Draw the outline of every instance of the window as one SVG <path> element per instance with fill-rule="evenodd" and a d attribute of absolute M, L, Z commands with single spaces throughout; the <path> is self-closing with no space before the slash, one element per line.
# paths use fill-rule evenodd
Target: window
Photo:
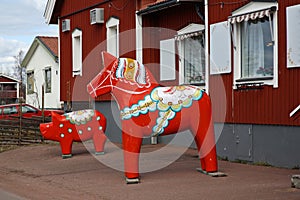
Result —
<path fill-rule="evenodd" d="M 51 93 L 51 68 L 46 68 L 45 71 L 45 77 L 44 75 L 45 79 L 45 92 L 47 93 Z"/>
<path fill-rule="evenodd" d="M 204 33 L 204 26 L 197 24 L 190 24 L 190 25 L 179 31 L 177 36 L 175 38 L 178 42 L 180 60 L 179 65 L 179 84 L 198 84 L 205 85 L 205 57 L 204 40 L 205 42 Z"/>
<path fill-rule="evenodd" d="M 73 77 L 78 75 L 81 76 L 82 76 L 82 31 L 78 29 L 75 29 L 72 34 L 72 54 L 73 68 L 72 75 Z"/>
<path fill-rule="evenodd" d="M 203 55 L 204 51 L 204 39 L 202 34 L 198 36 L 189 37 L 191 38 L 184 39 L 183 43 L 184 53 L 184 83 L 188 84 L 199 83 L 205 83 L 205 59 L 204 61 L 205 56 Z"/>
<path fill-rule="evenodd" d="M 10 114 L 11 108 L 4 108 L 3 110 L 3 114 Z"/>
<path fill-rule="evenodd" d="M 250 2 L 250 3 L 235 11 L 232 16 L 230 16 L 228 21 L 231 25 L 232 37 L 234 47 L 234 89 L 240 84 L 255 84 L 257 83 L 267 85 L 273 85 L 274 88 L 278 87 L 277 45 L 277 3 L 263 2 Z"/>
<path fill-rule="evenodd" d="M 34 92 L 34 71 L 27 71 L 27 94 L 33 94 Z"/>
<path fill-rule="evenodd" d="M 22 113 L 36 113 L 39 112 L 35 109 L 31 107 L 27 106 L 22 106 Z"/>
<path fill-rule="evenodd" d="M 5 107 L 3 110 L 3 114 L 17 114 L 18 112 L 16 106 L 12 106 L 10 107 Z"/>
<path fill-rule="evenodd" d="M 115 18 L 116 17 L 112 17 L 107 21 L 106 25 L 107 31 L 107 52 L 108 52 L 113 55 L 117 57 L 119 57 L 119 19 Z"/>
<path fill-rule="evenodd" d="M 267 16 L 266 17 L 241 23 L 240 27 L 241 29 L 241 33 L 240 37 L 241 43 L 241 78 L 246 78 L 269 77 L 273 77 L 274 55 L 274 47 L 271 34 L 271 30 L 270 26 L 272 26 Z"/>

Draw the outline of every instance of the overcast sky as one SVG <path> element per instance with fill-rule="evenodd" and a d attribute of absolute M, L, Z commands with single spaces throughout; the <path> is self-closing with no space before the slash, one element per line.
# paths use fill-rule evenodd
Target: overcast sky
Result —
<path fill-rule="evenodd" d="M 33 41 L 36 36 L 58 36 L 58 29 L 56 25 L 47 25 L 43 16 L 47 0 L 1 0 L 0 9 L 0 72 L 5 73 L 9 73 L 14 65 L 14 60 L 13 56 L 16 56 L 21 49 L 26 53 Z"/>

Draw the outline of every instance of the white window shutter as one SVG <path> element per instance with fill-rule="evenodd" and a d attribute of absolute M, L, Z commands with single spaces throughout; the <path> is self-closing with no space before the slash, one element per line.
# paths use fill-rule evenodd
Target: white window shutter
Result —
<path fill-rule="evenodd" d="M 81 76 L 82 76 L 82 31 L 76 28 L 72 34 L 72 75 L 73 77 L 78 75 Z"/>
<path fill-rule="evenodd" d="M 119 57 L 119 26 L 120 20 L 114 17 L 112 17 L 107 21 L 106 25 L 107 33 L 107 52 L 108 52 L 116 57 Z"/>
<path fill-rule="evenodd" d="M 295 67 L 300 67 L 300 39 L 299 35 L 300 31 L 300 4 L 295 6 L 287 7 L 287 18 L 286 16 L 287 22 L 287 66 L 288 68 Z"/>
<path fill-rule="evenodd" d="M 217 74 L 230 73 L 231 71 L 231 45 L 230 28 L 230 24 L 226 21 L 210 25 L 210 58 L 211 62 L 210 67 L 210 74 Z"/>
<path fill-rule="evenodd" d="M 174 80 L 176 79 L 176 75 L 175 56 L 175 39 L 167 39 L 169 40 L 164 40 L 160 41 L 160 80 L 163 81 L 170 80 Z"/>

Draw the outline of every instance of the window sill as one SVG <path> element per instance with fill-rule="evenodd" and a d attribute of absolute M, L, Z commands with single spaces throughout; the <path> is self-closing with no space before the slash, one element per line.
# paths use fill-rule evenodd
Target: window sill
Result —
<path fill-rule="evenodd" d="M 200 86 L 205 86 L 205 83 L 184 83 L 181 85 L 187 85 Z"/>
<path fill-rule="evenodd" d="M 264 85 L 264 82 L 257 82 L 253 83 L 244 83 L 236 84 L 234 87 L 234 89 L 239 90 L 254 90 L 263 89 Z"/>
<path fill-rule="evenodd" d="M 269 80 L 273 80 L 273 77 L 267 76 L 266 77 L 262 77 L 250 78 L 243 78 L 235 80 L 235 82 L 242 83 L 243 82 L 258 81 Z"/>
<path fill-rule="evenodd" d="M 272 77 L 257 77 L 255 78 L 244 78 L 235 80 L 235 83 L 233 87 L 234 90 L 258 90 L 263 89 L 265 85 L 273 85 L 273 82 L 274 78 Z"/>
<path fill-rule="evenodd" d="M 78 76 L 82 76 L 82 74 L 81 70 L 79 70 L 71 72 L 73 73 L 72 77 Z"/>

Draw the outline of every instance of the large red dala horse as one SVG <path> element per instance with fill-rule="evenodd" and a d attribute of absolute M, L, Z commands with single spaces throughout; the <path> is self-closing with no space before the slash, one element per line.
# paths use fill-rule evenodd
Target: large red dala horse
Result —
<path fill-rule="evenodd" d="M 214 130 L 212 120 L 212 115 L 211 102 L 209 96 L 198 87 L 190 85 L 166 87 L 161 87 L 154 78 L 152 74 L 140 63 L 135 60 L 127 58 L 117 58 L 103 51 L 103 57 L 104 69 L 88 84 L 87 88 L 89 93 L 93 98 L 104 94 L 111 93 L 117 102 L 120 110 L 120 114 L 122 125 L 122 138 L 124 157 L 124 168 L 127 183 L 132 183 L 139 182 L 139 156 L 143 137 L 172 134 L 189 129 L 193 134 L 198 149 L 202 170 L 206 172 L 215 172 L 218 170 L 216 152 Z"/>

